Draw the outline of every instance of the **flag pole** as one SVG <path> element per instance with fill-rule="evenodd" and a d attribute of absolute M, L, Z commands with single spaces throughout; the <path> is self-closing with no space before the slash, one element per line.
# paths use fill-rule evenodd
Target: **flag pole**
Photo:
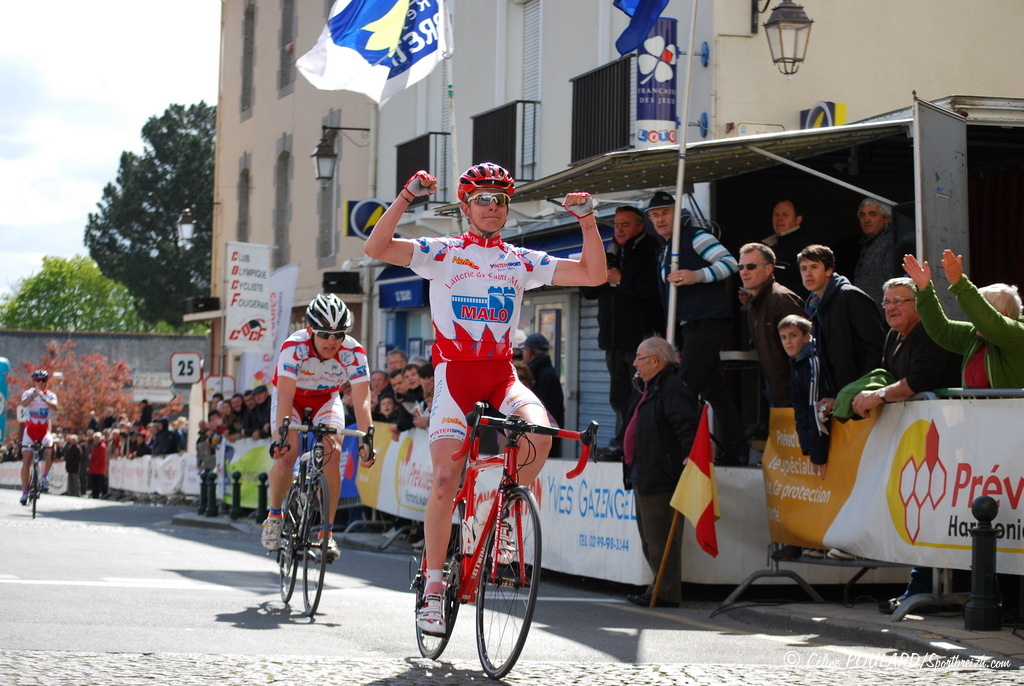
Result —
<path fill-rule="evenodd" d="M 677 106 L 677 140 L 679 148 L 675 196 L 676 206 L 674 214 L 670 253 L 670 272 L 678 269 L 681 216 L 684 188 L 687 132 L 689 124 L 688 117 L 688 105 L 691 81 L 691 71 L 698 0 L 693 0 L 690 25 L 690 33 L 686 53 L 686 83 L 681 104 Z M 677 287 L 669 285 L 669 292 L 666 331 L 666 340 L 672 345 L 675 341 L 677 298 Z"/>
<path fill-rule="evenodd" d="M 664 572 L 668 562 L 669 556 L 672 552 L 674 537 L 680 515 L 679 511 L 673 509 L 673 516 L 665 548 L 656 578 L 653 588 L 649 607 L 654 608 L 656 604 L 663 578 Z M 676 551 L 675 554 L 680 555 L 682 551 Z"/>

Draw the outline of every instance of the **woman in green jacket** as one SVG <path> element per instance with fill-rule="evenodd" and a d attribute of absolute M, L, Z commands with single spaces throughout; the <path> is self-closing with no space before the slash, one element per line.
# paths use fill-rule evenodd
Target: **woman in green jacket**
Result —
<path fill-rule="evenodd" d="M 926 331 L 940 346 L 963 355 L 962 380 L 964 388 L 1024 388 L 1024 322 L 1021 318 L 1022 302 L 1015 285 L 995 284 L 978 289 L 963 273 L 962 257 L 947 249 L 942 254 L 942 264 L 950 284 L 949 288 L 969 321 L 953 321 L 946 317 L 938 300 L 927 261 L 921 263 L 912 255 L 905 255 L 903 265 L 908 275 L 917 285 L 916 305 Z"/>

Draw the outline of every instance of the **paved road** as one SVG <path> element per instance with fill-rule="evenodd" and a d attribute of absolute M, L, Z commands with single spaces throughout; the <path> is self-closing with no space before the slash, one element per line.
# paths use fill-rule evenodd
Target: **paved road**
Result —
<path fill-rule="evenodd" d="M 346 684 L 453 684 L 486 682 L 476 658 L 471 611 L 463 614 L 442 664 L 417 659 L 412 627 L 407 558 L 398 555 L 347 550 L 329 574 L 320 614 L 312 621 L 285 607 L 278 598 L 274 565 L 251 535 L 174 526 L 170 517 L 181 509 L 45 496 L 35 521 L 17 503 L 17 492 L 0 489 L 0 531 L 6 552 L 0 560 L 0 598 L 5 620 L 0 625 L 0 673 L 9 684 L 186 683 L 250 684 L 314 682 Z M 760 632 L 724 616 L 710 617 L 715 601 L 689 603 L 681 610 L 649 610 L 629 605 L 600 586 L 558 578 L 544 584 L 534 626 L 523 657 L 506 682 L 547 684 L 698 683 L 749 684 L 892 683 L 1008 683 L 1009 674 L 962 664 L 933 667 L 921 656 L 893 656 L 878 648 L 854 645 L 823 645 L 817 637 L 793 634 L 783 626 Z"/>

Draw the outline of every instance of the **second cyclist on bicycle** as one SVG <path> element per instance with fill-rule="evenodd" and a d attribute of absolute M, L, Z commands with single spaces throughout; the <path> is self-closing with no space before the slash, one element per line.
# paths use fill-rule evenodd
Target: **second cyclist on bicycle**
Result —
<path fill-rule="evenodd" d="M 365 431 L 370 427 L 369 380 L 366 353 L 361 344 L 348 334 L 353 322 L 352 314 L 343 301 L 333 294 L 320 294 L 310 302 L 305 315 L 307 326 L 291 335 L 281 348 L 275 373 L 271 415 L 276 436 L 286 416 L 296 423 L 301 422 L 302 410 L 312 409 L 312 422 L 341 428 L 345 427 L 345 410 L 340 390 L 350 383 L 358 430 Z M 269 552 L 280 548 L 283 501 L 292 482 L 299 441 L 294 439 L 283 446 L 277 440 L 270 446 L 274 464 L 269 474 L 269 515 L 263 525 L 261 543 Z M 324 474 L 328 484 L 328 512 L 335 513 L 339 499 L 341 482 L 341 436 L 330 435 L 325 438 Z M 328 558 L 331 563 L 339 557 L 339 551 L 332 535 L 332 523 L 320 534 L 329 537 Z M 360 465 L 366 468 L 373 464 L 374 457 L 360 445 Z"/>

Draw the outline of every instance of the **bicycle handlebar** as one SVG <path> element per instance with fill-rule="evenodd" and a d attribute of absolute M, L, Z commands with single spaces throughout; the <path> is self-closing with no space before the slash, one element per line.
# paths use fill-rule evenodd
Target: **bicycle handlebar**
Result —
<path fill-rule="evenodd" d="M 281 452 L 287 451 L 290 446 L 286 439 L 289 431 L 308 432 L 321 436 L 330 435 L 353 436 L 361 439 L 369 459 L 363 461 L 367 462 L 375 460 L 375 452 L 373 446 L 374 427 L 371 423 L 366 432 L 355 429 L 349 429 L 333 427 L 321 424 L 313 425 L 306 416 L 305 423 L 293 424 L 290 417 L 285 417 L 281 426 L 278 431 L 279 440 L 271 444 L 270 449 L 273 457 L 274 446 L 278 446 Z"/>
<path fill-rule="evenodd" d="M 582 445 L 581 453 L 576 465 L 567 474 L 567 478 L 574 478 L 583 472 L 592 449 L 596 444 L 599 425 L 593 420 L 584 431 L 580 432 L 529 423 L 515 414 L 505 418 L 492 417 L 484 415 L 486 404 L 478 402 L 466 418 L 470 430 L 459 449 L 452 456 L 453 461 L 458 461 L 468 454 L 471 446 L 479 441 L 479 427 L 484 426 L 497 430 L 504 429 L 511 434 L 510 439 L 529 433 L 580 441 Z"/>

